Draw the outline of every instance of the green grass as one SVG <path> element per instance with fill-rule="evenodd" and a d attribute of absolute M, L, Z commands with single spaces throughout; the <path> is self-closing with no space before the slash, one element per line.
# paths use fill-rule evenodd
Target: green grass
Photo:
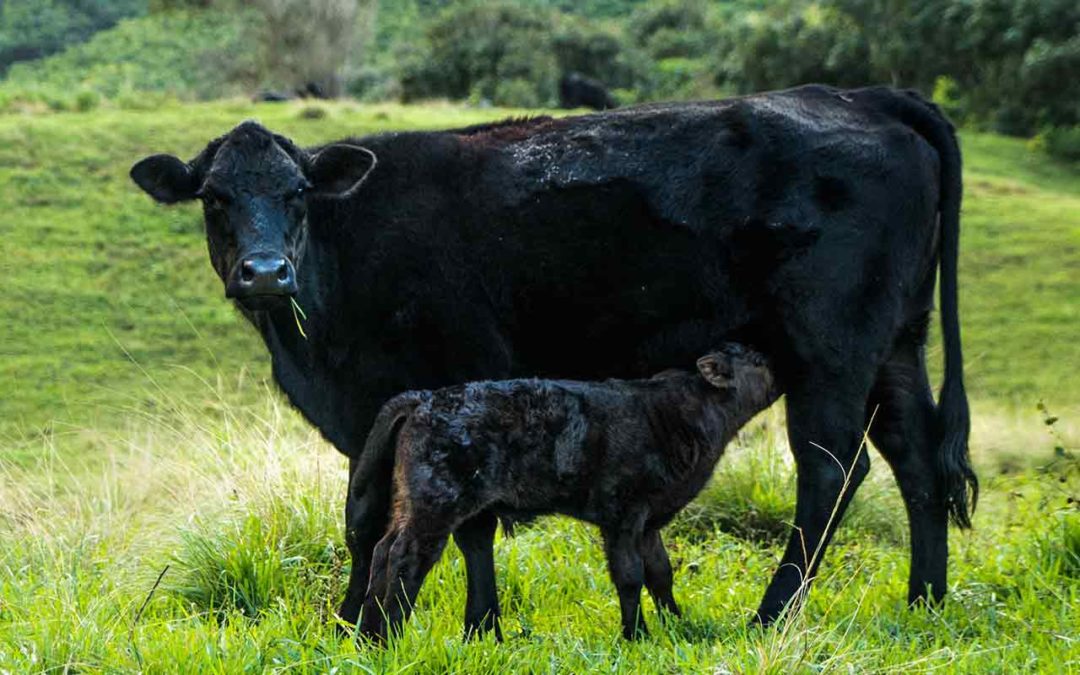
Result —
<path fill-rule="evenodd" d="M 0 672 L 237 672 L 241 671 L 352 672 L 766 672 L 1068 672 L 1080 667 L 1080 515 L 1065 496 L 1080 487 L 1073 472 L 988 477 L 974 533 L 953 535 L 950 602 L 940 611 L 909 611 L 905 606 L 907 552 L 899 500 L 884 467 L 877 466 L 859 494 L 804 612 L 773 632 L 745 627 L 780 551 L 773 539 L 745 531 L 730 533 L 717 523 L 740 512 L 790 499 L 792 476 L 778 412 L 764 415 L 734 444 L 708 491 L 666 533 L 685 617 L 660 624 L 648 600 L 646 617 L 654 636 L 639 645 L 617 639 L 618 610 L 595 529 L 564 519 L 546 518 L 495 545 L 506 642 L 460 642 L 465 579 L 461 557 L 452 546 L 429 578 L 403 638 L 384 651 L 336 638 L 333 610 L 341 594 L 348 564 L 337 519 L 346 480 L 342 459 L 274 401 L 239 413 L 222 406 L 212 422 L 191 409 L 181 419 L 169 413 L 103 434 L 109 461 L 69 460 L 57 441 L 43 441 L 31 466 L 0 465 Z M 768 530 L 783 525 L 785 508 L 758 519 Z"/>
<path fill-rule="evenodd" d="M 339 521 L 345 481 L 343 460 L 283 405 L 270 384 L 265 354 L 256 336 L 227 302 L 207 262 L 198 209 L 154 206 L 126 177 L 131 162 L 154 151 L 190 156 L 241 119 L 254 117 L 305 144 L 387 128 L 434 128 L 472 123 L 509 114 L 452 107 L 321 105 L 325 116 L 306 115 L 307 106 L 217 102 L 152 110 L 0 116 L 0 273 L 6 292 L 0 296 L 0 672 L 223 672 L 276 670 L 381 672 L 612 671 L 626 672 L 1075 671 L 1080 667 L 1080 526 L 1080 478 L 1076 463 L 1080 352 L 1075 335 L 1080 302 L 1080 175 L 1005 138 L 965 133 L 967 181 L 961 264 L 962 319 L 974 418 L 973 446 L 984 489 L 972 534 L 952 534 L 951 600 L 941 612 L 906 611 L 907 537 L 903 508 L 884 463 L 878 461 L 846 518 L 806 610 L 783 630 L 759 633 L 744 627 L 776 562 L 793 506 L 794 480 L 777 409 L 748 425 L 708 489 L 666 532 L 676 569 L 676 592 L 688 616 L 662 627 L 649 610 L 653 639 L 634 646 L 617 640 L 617 600 L 608 583 L 595 529 L 549 518 L 496 545 L 507 644 L 460 642 L 464 586 L 462 561 L 453 547 L 428 580 L 403 640 L 384 653 L 335 638 L 332 614 L 348 570 Z M 1047 426 L 1034 404 L 1042 398 L 1060 420 Z M 140 613 L 165 566 L 169 569 Z"/>

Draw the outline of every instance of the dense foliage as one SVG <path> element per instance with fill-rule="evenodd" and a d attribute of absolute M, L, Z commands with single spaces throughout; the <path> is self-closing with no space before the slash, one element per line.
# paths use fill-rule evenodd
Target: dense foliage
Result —
<path fill-rule="evenodd" d="M 85 0 L 14 1 L 0 9 L 0 55 L 18 39 L 42 44 L 43 54 L 65 41 L 72 46 L 59 55 L 14 67 L 0 90 L 0 110 L 14 101 L 42 100 L 53 108 L 84 107 L 97 95 L 112 100 L 122 91 L 168 91 L 182 98 L 208 98 L 265 87 L 289 89 L 315 79 L 363 100 L 450 98 L 497 105 L 546 106 L 555 104 L 560 75 L 573 70 L 605 82 L 622 102 L 696 98 L 785 87 L 813 80 L 851 87 L 875 82 L 916 88 L 933 97 L 959 122 L 1012 135 L 1041 135 L 1039 145 L 1062 158 L 1074 157 L 1080 104 L 1080 5 L 1072 0 L 580 0 L 362 0 L 321 0 L 314 4 L 283 0 L 128 0 L 94 3 Z M 124 22 L 81 45 L 85 33 L 129 14 L 150 14 Z M 330 38 L 315 40 L 329 24 L 335 27 Z M 334 43 L 333 49 L 302 48 Z M 82 103 L 70 100 L 84 89 Z"/>
<path fill-rule="evenodd" d="M 953 115 L 1008 134 L 1027 135 L 1042 127 L 1076 125 L 1080 118 L 1080 30 L 1080 4 L 1068 0 L 823 0 L 811 4 L 797 0 L 780 3 L 761 13 L 743 15 L 723 35 L 726 54 L 717 73 L 717 81 L 747 92 L 812 80 L 851 85 L 879 82 L 919 89 L 930 94 L 940 82 L 939 91 L 948 90 Z"/>

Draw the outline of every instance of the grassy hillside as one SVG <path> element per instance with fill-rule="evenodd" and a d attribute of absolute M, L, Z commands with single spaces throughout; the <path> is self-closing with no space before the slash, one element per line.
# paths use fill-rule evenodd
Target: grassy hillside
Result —
<path fill-rule="evenodd" d="M 221 284 L 208 265 L 197 207 L 164 208 L 151 203 L 126 177 L 131 163 L 149 153 L 166 151 L 192 157 L 210 138 L 251 116 L 305 144 L 390 128 L 430 128 L 466 124 L 509 114 L 452 107 L 254 105 L 238 102 L 161 107 L 147 112 L 106 110 L 85 114 L 0 116 L 0 202 L 6 207 L 0 230 L 5 252 L 0 264 L 7 291 L 0 299 L 0 351 L 0 432 L 21 437 L 71 423 L 82 426 L 154 408 L 158 385 L 165 383 L 179 399 L 206 398 L 204 380 L 222 376 L 230 385 L 243 370 L 258 383 L 267 377 L 266 359 L 252 331 L 224 299 Z M 1080 381 L 1068 375 L 1080 362 L 1080 342 L 1073 338 L 1080 315 L 1080 173 L 1028 152 L 1022 142 L 992 136 L 965 135 L 967 194 L 962 234 L 961 301 L 970 394 L 977 402 L 1031 410 L 1038 399 L 1077 412 Z"/>
<path fill-rule="evenodd" d="M 252 15 L 244 12 L 201 11 L 160 13 L 121 21 L 115 27 L 98 32 L 86 42 L 74 45 L 56 55 L 13 65 L 0 85 L 0 110 L 25 107 L 36 103 L 54 110 L 88 109 L 95 106 L 103 96 L 121 107 L 136 108 L 156 107 L 161 98 L 203 99 L 250 92 L 253 67 L 253 50 L 243 41 L 243 28 Z"/>

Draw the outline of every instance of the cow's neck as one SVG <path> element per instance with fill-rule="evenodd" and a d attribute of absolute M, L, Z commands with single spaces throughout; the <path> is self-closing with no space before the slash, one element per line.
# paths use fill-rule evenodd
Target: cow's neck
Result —
<path fill-rule="evenodd" d="M 330 378 L 321 364 L 326 360 L 321 357 L 331 348 L 327 341 L 329 323 L 333 320 L 336 289 L 329 287 L 329 280 L 335 278 L 330 267 L 334 263 L 322 246 L 309 239 L 297 266 L 299 292 L 296 298 L 296 308 L 288 302 L 273 310 L 246 314 L 259 331 L 271 355 L 274 379 L 293 405 L 331 441 L 340 447 L 343 441 L 334 430 L 337 426 L 326 415 L 333 407 L 333 390 Z"/>

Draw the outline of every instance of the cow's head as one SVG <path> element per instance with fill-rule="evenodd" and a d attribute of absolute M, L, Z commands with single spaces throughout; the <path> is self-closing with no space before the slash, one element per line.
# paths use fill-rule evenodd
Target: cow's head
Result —
<path fill-rule="evenodd" d="M 236 299 L 250 310 L 268 309 L 298 293 L 297 269 L 307 235 L 307 207 L 310 197 L 345 196 L 360 185 L 375 165 L 374 153 L 364 148 L 344 143 L 329 145 L 311 155 L 251 120 L 210 143 L 197 157 L 186 163 L 172 155 L 152 155 L 133 165 L 130 174 L 135 183 L 159 203 L 169 204 L 198 199 L 203 203 L 209 252 L 213 266 L 225 284 L 226 296 Z"/>

